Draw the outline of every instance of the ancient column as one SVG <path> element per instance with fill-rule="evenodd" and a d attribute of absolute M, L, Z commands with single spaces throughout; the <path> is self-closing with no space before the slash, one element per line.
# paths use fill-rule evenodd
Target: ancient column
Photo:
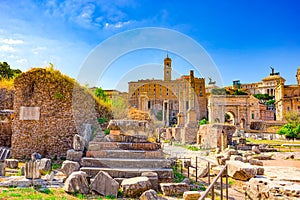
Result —
<path fill-rule="evenodd" d="M 187 117 L 187 126 L 192 127 L 198 126 L 197 125 L 197 120 L 195 108 L 195 89 L 194 74 L 192 70 L 191 69 L 190 74 L 188 88 L 189 93 L 188 98 L 189 96 L 189 107 Z"/>
<path fill-rule="evenodd" d="M 184 121 L 184 98 L 183 93 L 184 92 L 180 91 L 178 100 L 179 104 L 179 111 L 177 115 L 178 119 L 177 126 L 179 127 L 183 127 L 185 122 Z"/>

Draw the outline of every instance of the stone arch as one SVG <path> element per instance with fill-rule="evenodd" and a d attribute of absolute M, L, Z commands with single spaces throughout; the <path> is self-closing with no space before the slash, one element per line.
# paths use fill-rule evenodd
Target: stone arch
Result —
<path fill-rule="evenodd" d="M 224 122 L 226 123 L 234 125 L 236 123 L 235 120 L 235 116 L 234 112 L 230 111 L 227 111 L 225 114 L 224 119 L 225 117 Z"/>

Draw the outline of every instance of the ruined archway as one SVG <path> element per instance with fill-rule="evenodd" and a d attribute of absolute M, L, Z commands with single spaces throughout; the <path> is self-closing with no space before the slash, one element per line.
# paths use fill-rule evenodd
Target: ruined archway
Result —
<path fill-rule="evenodd" d="M 229 111 L 225 113 L 224 119 L 224 123 L 227 124 L 234 125 L 235 123 L 235 114 L 231 111 Z"/>

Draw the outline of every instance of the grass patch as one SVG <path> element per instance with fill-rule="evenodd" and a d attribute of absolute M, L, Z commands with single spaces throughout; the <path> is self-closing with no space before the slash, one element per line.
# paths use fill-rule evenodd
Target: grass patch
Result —
<path fill-rule="evenodd" d="M 61 192 L 61 189 L 48 188 L 44 188 L 40 189 L 37 190 L 31 187 L 29 188 L 16 188 L 10 187 L 12 188 L 7 188 L 1 191 L 1 187 L 0 190 L 0 199 L 11 199 L 15 200 L 30 199 L 39 200 L 37 199 L 46 200 L 59 200 L 63 199 L 67 200 L 75 200 L 80 199 L 67 193 L 62 190 L 64 192 Z"/>
<path fill-rule="evenodd" d="M 179 172 L 177 170 L 175 166 L 171 167 L 173 168 L 174 178 L 174 182 L 179 183 L 183 181 L 186 177 L 187 176 L 185 176 Z"/>
<path fill-rule="evenodd" d="M 202 150 L 198 147 L 194 146 L 190 145 L 190 147 L 189 145 L 187 149 L 193 151 L 197 151 Z"/>
<path fill-rule="evenodd" d="M 266 144 L 275 146 L 278 145 L 276 146 L 281 146 L 283 144 L 300 144 L 300 140 L 293 140 L 295 141 L 291 140 L 260 140 L 249 138 L 247 138 L 246 141 L 247 143 L 258 144 Z"/>

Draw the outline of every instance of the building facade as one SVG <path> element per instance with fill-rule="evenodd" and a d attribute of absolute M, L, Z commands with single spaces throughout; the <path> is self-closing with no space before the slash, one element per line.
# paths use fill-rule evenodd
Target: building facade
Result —
<path fill-rule="evenodd" d="M 169 126 L 178 123 L 178 116 L 182 119 L 187 118 L 189 110 L 194 110 L 196 114 L 196 119 L 200 120 L 205 117 L 207 118 L 207 101 L 205 89 L 205 82 L 204 78 L 200 78 L 194 77 L 194 72 L 191 70 L 189 75 L 185 75 L 172 81 L 172 60 L 167 55 L 164 61 L 164 79 L 162 80 L 155 79 L 149 80 L 141 80 L 129 82 L 129 92 L 128 90 L 129 105 L 144 111 L 148 111 L 158 119 L 163 121 L 165 126 Z M 187 119 L 182 123 L 188 123 Z"/>
<path fill-rule="evenodd" d="M 278 84 L 275 89 L 275 94 L 276 94 L 275 98 L 276 100 L 275 104 L 276 110 L 276 119 L 279 120 L 284 120 L 284 113 L 286 112 L 293 111 L 299 113 L 300 113 L 300 67 L 298 67 L 296 75 L 297 85 L 285 85 L 285 79 L 281 79 L 281 80 Z"/>

